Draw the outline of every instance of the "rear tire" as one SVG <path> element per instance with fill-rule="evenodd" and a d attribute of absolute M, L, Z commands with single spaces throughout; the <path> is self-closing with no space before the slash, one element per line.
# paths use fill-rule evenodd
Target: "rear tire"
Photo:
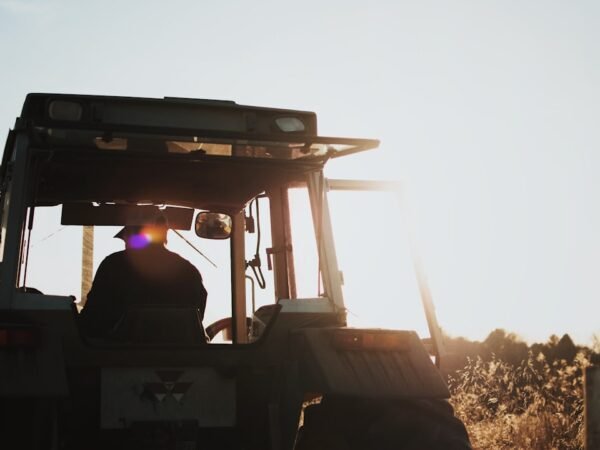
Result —
<path fill-rule="evenodd" d="M 296 446 L 296 450 L 461 450 L 472 450 L 467 432 L 461 421 L 454 416 L 452 408 L 447 401 L 437 400 L 384 401 L 331 397 L 324 399 L 321 404 L 311 405 L 305 409 L 304 425 L 299 432 Z"/>

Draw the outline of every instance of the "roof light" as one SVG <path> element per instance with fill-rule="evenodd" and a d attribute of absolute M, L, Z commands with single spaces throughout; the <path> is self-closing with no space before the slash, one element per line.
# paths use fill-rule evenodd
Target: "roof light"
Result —
<path fill-rule="evenodd" d="M 80 102 L 59 100 L 55 100 L 50 102 L 48 109 L 49 117 L 54 120 L 75 121 L 81 120 L 82 116 L 83 108 Z"/>
<path fill-rule="evenodd" d="M 298 132 L 305 131 L 305 125 L 301 120 L 296 117 L 281 117 L 274 120 L 279 129 L 284 132 Z"/>

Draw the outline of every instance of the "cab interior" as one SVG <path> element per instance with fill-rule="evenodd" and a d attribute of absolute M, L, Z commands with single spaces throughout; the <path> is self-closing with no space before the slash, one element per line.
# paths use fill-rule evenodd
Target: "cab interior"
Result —
<path fill-rule="evenodd" d="M 242 344 L 258 340 L 258 335 L 268 328 L 265 314 L 274 308 L 264 308 L 259 326 L 250 319 L 261 306 L 273 305 L 280 300 L 297 299 L 289 199 L 290 188 L 305 206 L 295 209 L 301 212 L 304 228 L 294 245 L 312 248 L 313 273 L 319 279 L 318 257 L 306 184 L 307 176 L 320 170 L 323 161 L 292 162 L 266 158 L 215 156 L 207 157 L 205 153 L 192 154 L 117 152 L 94 148 L 65 149 L 50 153 L 42 147 L 32 149 L 33 176 L 28 180 L 28 201 L 18 277 L 18 295 L 32 295 L 43 292 L 46 296 L 71 297 L 77 312 L 85 307 L 85 299 L 95 270 L 103 256 L 123 248 L 122 242 L 112 237 L 122 226 L 143 222 L 157 213 L 167 218 L 169 227 L 167 247 L 191 261 L 202 272 L 208 291 L 207 313 L 203 322 L 213 342 Z M 129 325 L 145 336 L 140 342 L 151 344 L 195 344 L 194 322 L 198 320 L 192 311 L 173 308 L 169 310 L 149 307 L 134 314 L 145 318 L 132 321 Z M 227 217 L 228 234 L 224 235 L 200 233 L 201 217 Z M 171 327 L 178 336 L 160 335 L 160 324 L 168 316 L 181 326 Z M 48 277 L 48 266 L 61 265 L 68 277 Z M 325 294 L 316 287 L 309 298 L 319 298 Z"/>

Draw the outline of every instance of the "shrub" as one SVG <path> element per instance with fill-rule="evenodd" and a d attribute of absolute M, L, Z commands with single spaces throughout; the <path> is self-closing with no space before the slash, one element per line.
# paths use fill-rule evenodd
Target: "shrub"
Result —
<path fill-rule="evenodd" d="M 450 386 L 453 397 L 452 402 L 457 415 L 466 423 L 475 449 L 554 449 L 567 450 L 583 448 L 583 368 L 589 363 L 587 355 L 581 351 L 570 364 L 563 360 L 547 361 L 541 352 L 536 358 L 530 353 L 522 363 L 515 365 L 506 362 L 494 356 L 488 361 L 478 358 L 468 360 L 467 366 L 450 379 Z"/>

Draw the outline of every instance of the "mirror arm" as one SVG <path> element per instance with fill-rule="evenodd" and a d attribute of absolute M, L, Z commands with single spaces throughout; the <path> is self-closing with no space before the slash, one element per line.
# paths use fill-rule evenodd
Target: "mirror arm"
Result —
<path fill-rule="evenodd" d="M 187 239 L 179 232 L 177 230 L 173 229 L 172 230 L 173 232 L 182 239 L 191 247 L 204 258 L 213 266 L 216 268 L 218 268 L 216 264 L 208 257 L 204 254 Z"/>

